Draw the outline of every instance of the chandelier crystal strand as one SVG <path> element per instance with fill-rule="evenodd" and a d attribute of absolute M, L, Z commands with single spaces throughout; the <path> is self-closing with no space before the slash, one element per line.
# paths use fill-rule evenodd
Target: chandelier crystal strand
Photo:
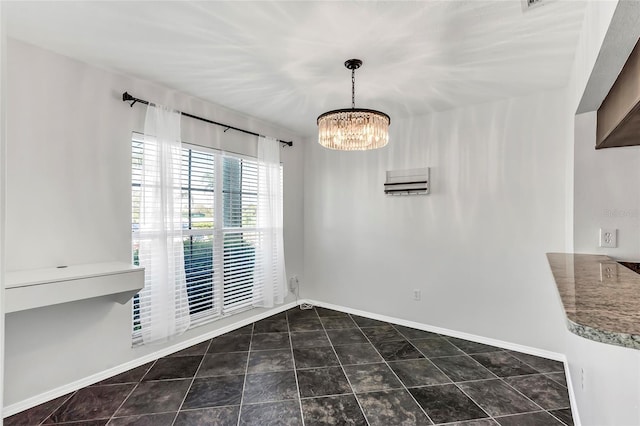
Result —
<path fill-rule="evenodd" d="M 388 142 L 388 129 L 390 122 L 389 118 L 386 114 L 371 110 L 363 110 L 359 109 L 351 110 L 336 110 L 325 114 L 318 119 L 319 131 L 319 143 L 327 148 L 339 150 L 366 150 L 379 148 L 385 146 Z"/>
<path fill-rule="evenodd" d="M 321 145 L 330 149 L 351 151 L 358 150 L 368 150 L 384 147 L 388 142 L 388 128 L 390 124 L 390 118 L 387 114 L 374 110 L 355 108 L 355 69 L 360 67 L 362 61 L 355 59 L 351 59 L 345 62 L 345 66 L 352 71 L 352 108 L 330 111 L 318 116 L 319 135 L 318 140 Z"/>

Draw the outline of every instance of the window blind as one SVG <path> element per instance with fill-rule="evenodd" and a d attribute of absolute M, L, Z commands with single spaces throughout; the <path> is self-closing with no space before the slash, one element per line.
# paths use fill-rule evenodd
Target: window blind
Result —
<path fill-rule="evenodd" d="M 256 223 L 257 203 L 257 162 L 224 155 L 222 159 L 223 169 L 223 212 L 224 220 L 222 229 L 224 244 L 223 262 L 224 266 L 224 309 L 239 309 L 250 306 L 252 302 L 253 276 L 256 252 L 255 247 L 257 235 Z"/>
<path fill-rule="evenodd" d="M 182 144 L 182 224 L 185 270 L 192 327 L 238 311 L 250 308 L 256 288 L 254 283 L 255 247 L 263 232 L 255 227 L 258 202 L 258 165 L 255 159 Z M 140 182 L 144 144 L 140 136 L 134 134 L 132 141 L 132 206 L 133 258 L 134 264 L 138 264 L 138 247 L 144 235 L 139 232 Z M 135 296 L 133 306 L 133 328 L 134 340 L 140 332 L 140 318 L 139 297 Z"/>
<path fill-rule="evenodd" d="M 213 262 L 215 234 L 214 226 L 215 160 L 213 154 L 199 151 L 188 148 L 183 148 L 182 161 L 182 224 L 186 279 L 189 307 L 192 323 L 197 323 L 216 316 L 220 313 L 219 291 L 214 282 L 214 267 Z"/>

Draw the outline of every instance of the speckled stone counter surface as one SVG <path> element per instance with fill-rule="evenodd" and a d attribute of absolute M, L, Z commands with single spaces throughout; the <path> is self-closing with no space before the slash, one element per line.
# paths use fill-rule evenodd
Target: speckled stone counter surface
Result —
<path fill-rule="evenodd" d="M 547 257 L 566 313 L 568 328 L 573 333 L 591 340 L 631 348 L 640 349 L 640 275 L 624 266 L 620 265 L 607 256 L 601 255 L 555 253 L 548 253 Z"/>

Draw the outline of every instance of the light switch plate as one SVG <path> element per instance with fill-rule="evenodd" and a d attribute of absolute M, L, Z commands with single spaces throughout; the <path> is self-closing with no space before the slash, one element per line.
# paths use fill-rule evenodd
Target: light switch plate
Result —
<path fill-rule="evenodd" d="M 599 238 L 599 247 L 606 248 L 617 248 L 617 229 L 607 228 L 601 228 Z"/>

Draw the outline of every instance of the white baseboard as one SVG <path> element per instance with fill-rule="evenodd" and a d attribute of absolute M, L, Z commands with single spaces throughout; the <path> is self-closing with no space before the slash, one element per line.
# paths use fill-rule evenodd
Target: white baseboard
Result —
<path fill-rule="evenodd" d="M 569 396 L 570 398 L 570 404 L 574 426 L 582 426 L 581 420 L 579 415 L 577 403 L 575 396 L 573 385 L 573 380 L 572 382 L 568 361 L 565 356 L 564 363 L 564 367 Z"/>
<path fill-rule="evenodd" d="M 186 348 L 245 326 L 289 309 L 296 306 L 302 302 L 291 302 L 279 306 L 271 310 L 246 318 L 235 323 L 178 343 L 103 371 L 51 390 L 10 405 L 3 407 L 1 415 L 5 418 L 54 399 L 111 377 Z"/>
<path fill-rule="evenodd" d="M 376 314 L 313 300 L 307 300 L 304 302 L 317 306 L 340 311 L 356 315 L 400 325 L 462 339 L 493 346 L 559 361 L 564 362 L 566 361 L 565 355 L 560 353 L 550 351 L 486 337 L 429 325 L 388 316 Z"/>

